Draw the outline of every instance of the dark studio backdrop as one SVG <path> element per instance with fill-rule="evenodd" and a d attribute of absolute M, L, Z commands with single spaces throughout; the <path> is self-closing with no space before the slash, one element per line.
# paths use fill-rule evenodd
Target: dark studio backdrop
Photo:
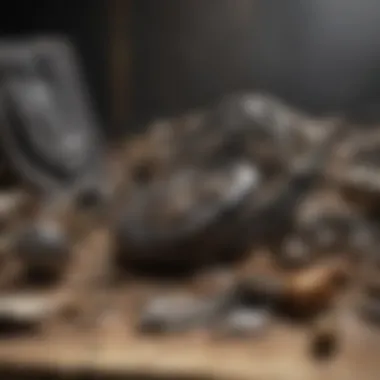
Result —
<path fill-rule="evenodd" d="M 46 33 L 63 33 L 69 36 L 79 50 L 96 107 L 108 136 L 114 136 L 121 132 L 135 130 L 146 121 L 158 116 L 173 115 L 211 102 L 224 93 L 241 89 L 260 88 L 270 91 L 303 108 L 315 113 L 360 110 L 372 104 L 377 111 L 380 97 L 380 3 L 376 0 L 177 0 L 40 0 L 28 1 L 15 0 L 6 2 L 0 16 L 0 36 L 17 36 Z"/>
<path fill-rule="evenodd" d="M 134 71 L 133 76 L 136 80 L 133 108 L 141 118 L 159 114 L 170 114 L 210 102 L 225 92 L 243 89 L 257 88 L 269 91 L 314 114 L 320 114 L 344 112 L 356 117 L 372 116 L 378 119 L 380 106 L 380 2 L 376 0 L 160 0 L 138 0 L 133 2 Z"/>

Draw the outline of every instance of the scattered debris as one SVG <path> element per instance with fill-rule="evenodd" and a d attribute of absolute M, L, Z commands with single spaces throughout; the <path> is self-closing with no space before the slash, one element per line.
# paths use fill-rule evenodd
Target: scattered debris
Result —
<path fill-rule="evenodd" d="M 347 126 L 340 120 L 310 118 L 271 96 L 255 93 L 231 94 L 208 108 L 167 120 L 153 122 L 143 135 L 134 138 L 105 157 L 104 141 L 96 132 L 96 121 L 88 103 L 74 53 L 66 43 L 58 40 L 37 39 L 18 43 L 0 43 L 0 115 L 3 121 L 0 137 L 3 147 L 2 168 L 11 169 L 18 179 L 12 189 L 0 194 L 1 247 L 0 266 L 0 318 L 43 325 L 62 323 L 62 316 L 72 312 L 89 328 L 99 328 L 98 317 L 114 308 L 112 294 L 125 285 L 135 280 L 135 265 L 143 262 L 167 279 L 182 265 L 191 268 L 190 275 L 220 265 L 226 265 L 236 275 L 229 285 L 210 294 L 193 291 L 180 295 L 178 283 L 171 282 L 172 291 L 160 292 L 140 307 L 132 306 L 137 319 L 135 329 L 144 334 L 178 333 L 195 329 L 203 329 L 215 336 L 242 338 L 262 336 L 277 319 L 313 321 L 310 336 L 311 354 L 318 359 L 330 358 L 340 346 L 341 336 L 335 304 L 364 268 L 357 262 L 375 256 L 380 222 L 378 171 L 380 148 L 379 130 L 368 128 L 359 132 L 357 126 Z M 368 317 L 380 320 L 379 290 L 367 284 L 362 290 L 361 312 Z M 243 263 L 264 250 L 268 251 L 274 271 L 262 274 L 254 265 L 247 271 L 239 273 Z M 37 284 L 36 276 L 24 276 L 29 272 L 47 273 L 56 279 L 52 283 Z M 25 289 L 38 286 L 48 289 L 53 296 L 27 294 Z M 57 88 L 47 78 L 54 78 Z"/>

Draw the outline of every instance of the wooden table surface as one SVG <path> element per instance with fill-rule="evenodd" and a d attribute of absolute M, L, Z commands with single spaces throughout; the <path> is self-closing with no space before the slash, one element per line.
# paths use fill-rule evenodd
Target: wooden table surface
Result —
<path fill-rule="evenodd" d="M 274 326 L 260 338 L 250 338 L 243 342 L 233 341 L 212 340 L 201 333 L 187 336 L 159 338 L 144 338 L 138 337 L 127 331 L 121 331 L 115 326 L 105 329 L 100 333 L 87 336 L 70 333 L 58 335 L 54 338 L 41 340 L 31 339 L 14 339 L 0 343 L 0 365 L 37 369 L 50 368 L 61 372 L 74 373 L 84 371 L 96 371 L 101 374 L 127 375 L 132 374 L 159 376 L 163 378 L 196 378 L 295 380 L 339 379 L 346 380 L 378 380 L 380 371 L 380 336 L 379 331 L 362 323 L 350 312 L 342 316 L 342 329 L 344 333 L 339 353 L 334 357 L 324 362 L 318 362 L 309 355 L 309 336 L 303 328 L 280 325 Z"/>

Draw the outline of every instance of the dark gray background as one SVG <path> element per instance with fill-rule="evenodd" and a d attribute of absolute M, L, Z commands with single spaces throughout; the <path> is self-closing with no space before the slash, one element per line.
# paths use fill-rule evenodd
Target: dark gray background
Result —
<path fill-rule="evenodd" d="M 271 91 L 293 103 L 314 113 L 348 112 L 359 111 L 373 105 L 376 112 L 380 96 L 380 2 L 376 0 L 137 0 L 132 2 L 129 16 L 132 46 L 131 55 L 131 105 L 122 126 L 122 130 L 133 128 L 156 116 L 175 114 L 211 102 L 224 93 L 240 89 L 261 88 Z M 109 96 L 107 81 L 107 0 L 35 0 L 30 2 L 15 0 L 4 5 L 0 18 L 0 34 L 7 35 L 47 32 L 65 32 L 71 37 L 81 52 L 86 72 L 99 113 L 110 136 L 120 128 L 110 122 Z"/>

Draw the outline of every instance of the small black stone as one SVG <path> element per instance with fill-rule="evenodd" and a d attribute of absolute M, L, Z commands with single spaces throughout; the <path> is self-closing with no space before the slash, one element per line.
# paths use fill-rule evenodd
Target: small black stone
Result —
<path fill-rule="evenodd" d="M 338 349 L 338 340 L 335 334 L 331 332 L 324 332 L 313 337 L 311 345 L 311 353 L 314 359 L 319 360 L 326 360 L 330 359 L 337 353 Z"/>
<path fill-rule="evenodd" d="M 28 228 L 20 235 L 17 243 L 16 244 L 16 251 L 21 260 L 30 268 L 53 268 L 57 269 L 65 262 L 69 255 L 69 249 L 66 235 L 62 229 L 54 223 L 39 223 Z"/>

